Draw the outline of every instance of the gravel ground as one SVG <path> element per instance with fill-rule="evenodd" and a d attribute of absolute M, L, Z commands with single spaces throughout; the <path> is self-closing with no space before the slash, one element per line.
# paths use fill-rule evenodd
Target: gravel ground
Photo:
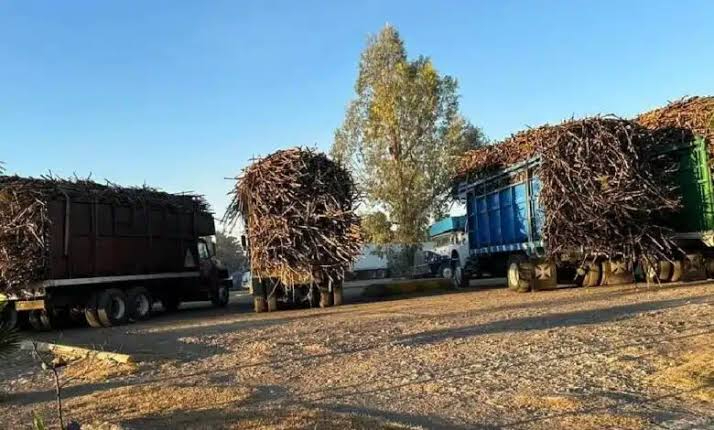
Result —
<path fill-rule="evenodd" d="M 569 429 L 714 428 L 714 284 L 700 284 L 659 288 L 607 287 L 518 294 L 499 288 L 471 290 L 377 302 L 353 304 L 324 310 L 296 310 L 254 315 L 243 302 L 223 311 L 194 309 L 139 324 L 102 330 L 78 329 L 39 335 L 39 339 L 133 354 L 140 361 L 135 367 L 83 361 L 72 362 L 63 372 L 66 415 L 84 423 L 116 424 L 129 429 L 222 428 L 303 428 L 307 429 L 386 428 L 470 429 L 475 428 Z M 28 364 L 27 352 L 21 352 L 0 367 L 0 428 L 27 428 L 33 409 L 53 424 L 54 393 L 49 375 Z"/>

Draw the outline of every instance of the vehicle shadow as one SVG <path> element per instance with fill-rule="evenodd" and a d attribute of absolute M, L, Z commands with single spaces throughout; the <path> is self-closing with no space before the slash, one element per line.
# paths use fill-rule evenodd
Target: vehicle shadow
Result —
<path fill-rule="evenodd" d="M 640 313 L 673 308 L 686 305 L 700 303 L 714 303 L 712 298 L 703 297 L 701 298 L 687 298 L 648 302 L 610 307 L 560 313 L 553 313 L 540 316 L 500 320 L 484 324 L 463 327 L 434 330 L 403 337 L 397 343 L 410 346 L 432 344 L 456 338 L 461 339 L 496 333 L 529 331 L 597 324 L 631 318 Z"/>

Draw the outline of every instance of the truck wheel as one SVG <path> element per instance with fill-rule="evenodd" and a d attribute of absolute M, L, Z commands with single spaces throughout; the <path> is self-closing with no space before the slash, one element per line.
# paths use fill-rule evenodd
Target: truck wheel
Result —
<path fill-rule="evenodd" d="M 93 328 L 99 328 L 103 327 L 97 313 L 98 294 L 95 293 L 91 295 L 89 300 L 85 307 L 84 313 L 86 321 L 89 326 Z"/>
<path fill-rule="evenodd" d="M 681 280 L 683 273 L 683 261 L 681 260 L 675 260 L 670 264 L 672 264 L 672 268 L 671 273 L 669 279 L 670 282 L 677 282 Z"/>
<path fill-rule="evenodd" d="M 151 315 L 153 301 L 150 293 L 145 287 L 134 287 L 127 292 L 128 315 L 131 320 L 136 321 L 143 321 L 149 319 Z"/>
<path fill-rule="evenodd" d="M 31 310 L 28 317 L 30 324 L 34 330 L 41 331 L 49 331 L 52 327 L 51 321 L 49 315 L 46 310 Z"/>
<path fill-rule="evenodd" d="M 333 287 L 333 302 L 334 306 L 341 306 L 343 303 L 343 287 L 344 286 L 341 285 Z"/>
<path fill-rule="evenodd" d="M 277 296 L 274 291 L 274 293 L 268 296 L 267 303 L 267 308 L 268 312 L 274 312 L 278 310 Z"/>
<path fill-rule="evenodd" d="M 321 289 L 320 292 L 320 308 L 324 308 L 332 306 L 333 302 L 333 296 L 330 291 Z"/>
<path fill-rule="evenodd" d="M 513 255 L 509 257 L 507 268 L 507 280 L 508 288 L 517 292 L 529 292 L 531 289 L 531 285 L 533 277 L 533 268 L 532 264 L 528 262 L 526 257 L 522 255 Z"/>
<path fill-rule="evenodd" d="M 261 296 L 254 296 L 253 299 L 254 305 L 254 309 L 255 313 L 261 313 L 266 311 L 267 310 L 267 306 L 265 298 Z"/>
<path fill-rule="evenodd" d="M 229 290 L 226 286 L 222 285 L 212 292 L 211 299 L 212 304 L 217 307 L 225 307 L 229 302 L 230 298 L 229 294 L 230 294 Z"/>
<path fill-rule="evenodd" d="M 457 266 L 454 271 L 453 280 L 454 284 L 456 288 L 466 288 L 470 286 L 470 281 L 471 277 L 470 273 L 469 273 L 459 266 Z"/>
<path fill-rule="evenodd" d="M 439 274 L 442 278 L 446 279 L 450 279 L 452 278 L 453 272 L 449 263 L 442 263 L 439 269 Z"/>
<path fill-rule="evenodd" d="M 14 303 L 8 303 L 2 310 L 0 313 L 0 326 L 8 328 L 12 330 L 18 328 L 18 312 L 16 311 Z"/>
<path fill-rule="evenodd" d="M 98 297 L 97 314 L 101 323 L 105 327 L 109 327 L 121 325 L 127 322 L 128 318 L 128 312 L 127 297 L 120 289 L 109 289 L 100 293 Z"/>

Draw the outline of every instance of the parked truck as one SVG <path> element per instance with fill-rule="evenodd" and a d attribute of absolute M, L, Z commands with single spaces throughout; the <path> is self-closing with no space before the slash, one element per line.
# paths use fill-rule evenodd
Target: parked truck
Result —
<path fill-rule="evenodd" d="M 130 320 L 150 319 L 155 302 L 161 302 L 166 311 L 176 310 L 183 301 L 210 301 L 218 307 L 228 304 L 230 282 L 227 271 L 215 257 L 215 228 L 212 215 L 197 197 L 151 192 L 151 199 L 140 198 L 134 203 L 123 197 L 122 191 L 104 189 L 96 183 L 91 193 L 77 193 L 75 189 L 63 190 L 61 184 L 44 203 L 46 207 L 44 216 L 49 223 L 40 234 L 45 238 L 42 277 L 11 289 L 5 288 L 5 294 L 11 303 L 3 316 L 11 326 L 24 316 L 33 328 L 48 329 L 64 318 L 85 320 L 92 327 L 107 327 L 120 325 Z M 13 185 L 21 184 L 22 178 L 14 178 Z"/>
<path fill-rule="evenodd" d="M 495 275 L 506 276 L 509 288 L 520 291 L 554 288 L 558 281 L 571 284 L 574 280 L 581 286 L 609 285 L 632 282 L 636 274 L 660 282 L 704 279 L 714 273 L 714 197 L 708 154 L 705 139 L 697 138 L 692 141 L 660 148 L 659 155 L 666 154 L 678 163 L 676 179 L 683 207 L 676 216 L 668 217 L 667 223 L 676 233 L 674 237 L 677 244 L 685 253 L 683 258 L 670 261 L 659 261 L 651 265 L 599 258 L 583 264 L 584 258 L 583 250 L 575 250 L 570 254 L 560 255 L 558 260 L 547 259 L 542 234 L 544 215 L 538 199 L 541 187 L 538 175 L 539 158 L 535 157 L 473 181 L 460 181 L 455 190 L 456 196 L 467 205 L 466 231 L 468 238 L 468 256 L 454 268 L 454 280 L 458 285 L 467 286 L 470 278 L 479 276 L 486 272 Z"/>

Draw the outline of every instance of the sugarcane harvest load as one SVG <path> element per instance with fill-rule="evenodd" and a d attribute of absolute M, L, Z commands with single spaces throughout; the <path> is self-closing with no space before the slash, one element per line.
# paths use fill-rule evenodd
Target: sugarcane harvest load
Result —
<path fill-rule="evenodd" d="M 714 156 L 714 96 L 701 97 L 696 96 L 681 99 L 670 103 L 664 107 L 639 115 L 635 120 L 640 124 L 660 134 L 671 143 L 684 139 L 689 139 L 691 135 L 704 139 L 708 147 L 709 154 Z"/>
<path fill-rule="evenodd" d="M 229 223 L 241 218 L 245 225 L 253 282 L 256 311 L 262 311 L 264 306 L 274 311 L 278 301 L 307 301 L 314 305 L 318 289 L 323 296 L 319 299 L 324 307 L 330 304 L 326 295 L 341 287 L 346 273 L 360 254 L 362 242 L 358 217 L 355 213 L 357 194 L 354 182 L 345 168 L 325 155 L 310 149 L 294 148 L 278 151 L 254 162 L 246 168 L 238 179 L 226 216 Z M 332 303 L 342 301 L 336 295 Z"/>
<path fill-rule="evenodd" d="M 91 326 L 100 327 L 119 325 L 130 319 L 139 320 L 149 318 L 154 302 L 160 301 L 167 310 L 177 307 L 182 300 L 209 300 L 220 307 L 228 303 L 227 272 L 215 258 L 214 245 L 215 230 L 213 216 L 205 200 L 197 195 L 171 194 L 148 187 L 122 187 L 110 183 L 100 184 L 87 179 L 65 179 L 49 176 L 38 178 L 26 178 L 15 176 L 0 176 L 0 291 L 13 299 L 12 311 L 29 312 L 29 322 L 40 329 L 51 328 L 54 319 L 82 315 Z"/>

